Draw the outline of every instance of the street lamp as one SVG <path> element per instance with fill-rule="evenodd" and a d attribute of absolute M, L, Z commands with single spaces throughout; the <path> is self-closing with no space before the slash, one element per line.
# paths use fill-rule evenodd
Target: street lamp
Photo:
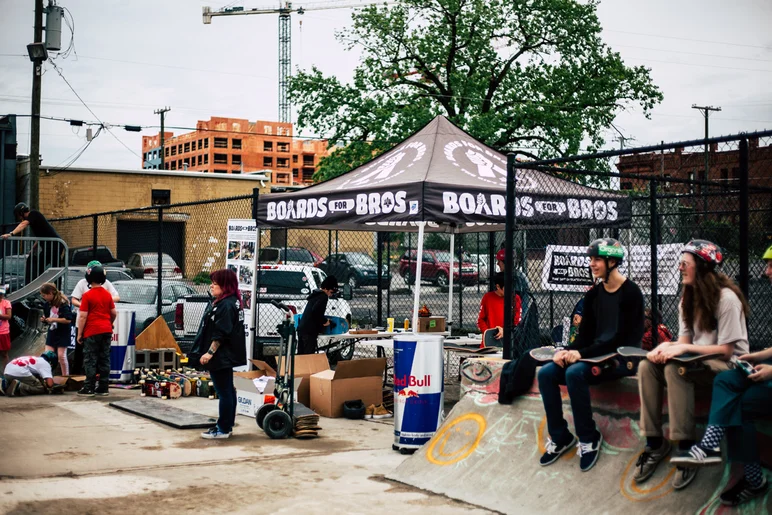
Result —
<path fill-rule="evenodd" d="M 35 62 L 40 62 L 48 60 L 48 53 L 45 44 L 41 42 L 27 44 L 27 48 L 30 60 L 34 63 Z"/>

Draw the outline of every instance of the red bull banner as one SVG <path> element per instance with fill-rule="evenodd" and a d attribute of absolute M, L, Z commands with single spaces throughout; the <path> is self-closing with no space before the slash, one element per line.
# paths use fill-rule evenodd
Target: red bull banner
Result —
<path fill-rule="evenodd" d="M 439 335 L 405 334 L 394 336 L 394 420 L 395 424 L 394 435 L 394 447 L 400 449 L 416 449 L 432 438 L 441 422 L 444 399 L 444 387 L 443 336 Z"/>

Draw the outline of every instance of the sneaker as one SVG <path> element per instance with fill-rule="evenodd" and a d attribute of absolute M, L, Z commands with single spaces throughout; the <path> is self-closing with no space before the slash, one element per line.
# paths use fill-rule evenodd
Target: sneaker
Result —
<path fill-rule="evenodd" d="M 109 394 L 109 388 L 106 386 L 98 386 L 95 390 L 95 395 L 100 396 L 108 396 Z"/>
<path fill-rule="evenodd" d="M 93 397 L 95 395 L 95 391 L 92 387 L 84 386 L 76 393 L 78 394 L 76 395 Z"/>
<path fill-rule="evenodd" d="M 226 433 L 222 432 L 216 427 L 208 429 L 210 430 L 201 434 L 201 437 L 205 439 L 228 439 L 232 433 Z"/>
<path fill-rule="evenodd" d="M 680 490 L 686 488 L 695 478 L 697 474 L 698 469 L 693 467 L 685 467 L 677 466 L 672 485 L 675 490 Z"/>
<path fill-rule="evenodd" d="M 579 442 L 577 446 L 577 454 L 580 458 L 580 468 L 582 472 L 589 471 L 596 463 L 598 459 L 603 438 L 600 432 L 598 434 L 598 439 L 594 442 L 587 443 Z"/>
<path fill-rule="evenodd" d="M 761 496 L 767 492 L 769 485 L 769 483 L 765 477 L 762 484 L 759 488 L 752 488 L 744 476 L 733 486 L 723 492 L 720 496 L 721 503 L 728 506 L 735 506 Z"/>
<path fill-rule="evenodd" d="M 540 466 L 546 466 L 552 464 L 560 458 L 559 457 L 577 444 L 577 440 L 575 436 L 571 435 L 571 439 L 566 445 L 559 446 L 549 437 L 545 447 L 547 449 L 540 459 Z"/>
<path fill-rule="evenodd" d="M 372 416 L 373 419 L 380 419 L 389 418 L 393 416 L 392 412 L 388 411 L 382 404 L 374 407 L 374 410 Z"/>
<path fill-rule="evenodd" d="M 688 450 L 679 452 L 671 459 L 671 463 L 677 465 L 684 465 L 699 466 L 715 464 L 720 464 L 722 460 L 720 448 L 712 448 L 705 447 L 700 444 L 695 444 Z"/>
<path fill-rule="evenodd" d="M 636 463 L 636 470 L 633 478 L 636 483 L 642 483 L 649 479 L 654 473 L 659 463 L 669 455 L 672 447 L 669 440 L 665 439 L 659 449 L 653 450 L 647 446 L 639 457 Z"/>
<path fill-rule="evenodd" d="M 365 412 L 365 419 L 369 419 L 373 418 L 373 415 L 375 410 L 375 406 L 376 405 L 372 404 L 368 406 L 367 405 Z"/>

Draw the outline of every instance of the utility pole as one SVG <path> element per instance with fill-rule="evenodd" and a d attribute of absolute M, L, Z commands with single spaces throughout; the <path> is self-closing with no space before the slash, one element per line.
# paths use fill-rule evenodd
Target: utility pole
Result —
<path fill-rule="evenodd" d="M 694 104 L 690 107 L 701 111 L 704 117 L 705 123 L 705 138 L 704 153 L 705 167 L 703 180 L 707 182 L 709 175 L 709 145 L 707 141 L 709 137 L 709 120 L 710 112 L 720 112 L 722 107 L 706 106 L 698 106 Z M 703 214 L 707 213 L 708 209 L 708 205 L 707 196 L 703 195 Z M 705 194 L 709 190 L 706 184 L 704 189 L 700 188 Z"/>
<path fill-rule="evenodd" d="M 154 114 L 160 114 L 160 156 L 161 160 L 160 169 L 165 171 L 165 151 L 164 147 L 165 141 L 165 113 L 171 111 L 170 107 L 166 106 L 166 107 L 159 109 L 155 110 Z"/>
<path fill-rule="evenodd" d="M 615 141 L 619 141 L 620 145 L 620 150 L 624 150 L 626 142 L 631 141 L 635 141 L 635 137 L 626 137 L 612 122 L 611 127 L 620 135 L 613 140 Z M 619 190 L 621 186 L 621 179 L 618 177 L 611 177 L 611 185 L 612 189 Z"/>
<path fill-rule="evenodd" d="M 30 145 L 30 168 L 29 191 L 29 201 L 31 209 L 39 209 L 39 179 L 40 157 L 40 124 L 42 85 L 42 60 L 36 58 L 33 63 L 32 89 L 30 131 L 31 140 Z M 34 29 L 34 43 L 43 43 L 43 0 L 35 0 Z"/>

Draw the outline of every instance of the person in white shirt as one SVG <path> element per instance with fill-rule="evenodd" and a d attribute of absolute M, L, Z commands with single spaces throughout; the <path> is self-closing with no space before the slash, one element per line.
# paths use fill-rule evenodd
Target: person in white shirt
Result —
<path fill-rule="evenodd" d="M 9 362 L 4 371 L 4 377 L 0 390 L 5 396 L 15 396 L 38 395 L 51 392 L 54 387 L 52 368 L 57 362 L 57 354 L 52 351 L 46 351 L 40 356 L 27 356 L 19 357 Z"/>

